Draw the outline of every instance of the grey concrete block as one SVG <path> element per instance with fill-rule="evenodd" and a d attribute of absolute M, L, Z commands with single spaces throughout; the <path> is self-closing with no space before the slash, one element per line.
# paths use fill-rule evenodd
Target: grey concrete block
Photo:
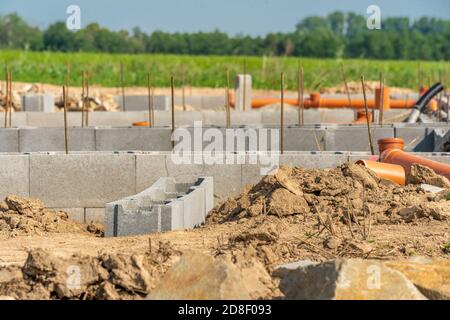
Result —
<path fill-rule="evenodd" d="M 155 128 L 135 127 L 133 128 L 97 128 L 95 133 L 96 137 L 96 150 L 101 151 L 130 151 L 134 150 L 145 151 L 168 151 L 172 149 L 171 136 L 171 130 L 167 128 Z"/>
<path fill-rule="evenodd" d="M 352 127 L 348 128 L 327 128 L 325 139 L 325 151 L 370 151 L 370 146 L 368 136 L 367 128 L 361 127 Z M 380 139 L 394 137 L 394 128 L 384 128 L 374 127 L 372 130 L 372 137 L 375 151 L 378 152 L 378 146 L 377 141 Z"/>
<path fill-rule="evenodd" d="M 149 106 L 148 95 L 125 95 L 125 107 L 123 103 L 123 96 L 118 96 L 115 98 L 119 106 L 120 110 L 125 111 L 149 111 Z M 171 102 L 170 96 L 160 95 L 154 95 L 153 100 L 154 110 L 169 110 Z"/>
<path fill-rule="evenodd" d="M 53 94 L 49 93 L 44 93 L 42 94 L 26 94 L 21 96 L 21 103 L 23 111 L 44 112 L 54 112 L 55 107 L 54 98 Z"/>
<path fill-rule="evenodd" d="M 86 208 L 85 211 L 85 223 L 89 224 L 91 222 L 103 224 L 105 223 L 105 218 L 106 216 L 104 207 L 100 208 Z"/>
<path fill-rule="evenodd" d="M 30 196 L 43 200 L 46 205 L 52 207 L 102 207 L 108 202 L 136 193 L 135 160 L 134 154 L 107 154 L 91 153 L 89 154 L 55 154 L 51 155 L 41 154 L 30 154 Z"/>
<path fill-rule="evenodd" d="M 55 211 L 62 211 L 67 213 L 68 214 L 69 220 L 84 224 L 85 222 L 85 209 L 83 208 L 49 208 L 50 210 Z"/>
<path fill-rule="evenodd" d="M 137 192 L 141 192 L 157 181 L 161 176 L 169 176 L 169 175 L 166 169 L 166 153 L 150 153 L 146 154 L 136 154 L 136 188 Z"/>
<path fill-rule="evenodd" d="M 289 127 L 284 129 L 284 151 L 322 151 L 326 150 L 326 136 L 327 132 L 323 129 Z"/>
<path fill-rule="evenodd" d="M 133 123 L 144 121 L 148 121 L 148 112 L 144 111 L 130 111 L 126 112 L 89 112 L 89 126 L 98 126 L 121 127 L 127 127 L 132 126 Z"/>
<path fill-rule="evenodd" d="M 19 152 L 19 130 L 15 128 L 0 128 L 0 152 Z"/>
<path fill-rule="evenodd" d="M 29 163 L 29 155 L 8 155 L 0 154 L 0 199 L 4 199 L 6 196 L 11 195 L 25 196 L 26 197 L 30 196 L 30 192 Z"/>
<path fill-rule="evenodd" d="M 57 112 L 27 112 L 27 126 L 36 127 L 64 127 L 64 115 L 62 111 Z M 67 112 L 68 126 L 70 127 L 77 126 L 81 126 L 81 112 Z"/>
<path fill-rule="evenodd" d="M 428 131 L 427 127 L 395 127 L 395 137 L 404 139 L 405 143 L 405 147 L 404 150 L 410 152 L 426 152 L 433 151 L 433 141 L 432 137 Z"/>
<path fill-rule="evenodd" d="M 310 169 L 314 168 L 323 169 L 330 168 L 334 168 L 348 161 L 348 154 L 343 152 L 323 152 L 299 153 L 286 153 L 280 156 L 280 165 L 284 165 L 301 167 Z"/>
<path fill-rule="evenodd" d="M 19 130 L 19 147 L 20 152 L 40 152 L 63 151 L 65 150 L 64 134 L 64 128 L 23 128 Z M 68 151 L 95 151 L 95 134 L 93 128 L 88 128 L 70 127 L 68 130 Z"/>

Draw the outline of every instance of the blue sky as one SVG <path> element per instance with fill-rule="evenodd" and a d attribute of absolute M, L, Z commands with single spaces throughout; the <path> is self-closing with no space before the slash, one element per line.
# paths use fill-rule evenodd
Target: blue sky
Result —
<path fill-rule="evenodd" d="M 59 20 L 64 22 L 67 18 L 66 9 L 68 5 L 75 4 L 81 6 L 81 17 L 83 26 L 91 22 L 96 22 L 113 30 L 126 29 L 131 30 L 135 25 L 147 32 L 151 32 L 157 29 L 170 32 L 176 32 L 210 31 L 217 28 L 232 35 L 239 33 L 255 35 L 262 35 L 272 32 L 284 32 L 292 30 L 300 18 L 310 15 L 324 15 L 335 10 L 348 11 L 365 14 L 367 6 L 374 4 L 380 6 L 382 17 L 393 16 L 407 16 L 413 19 L 423 15 L 450 19 L 450 0 L 303 0 L 124 0 L 0 0 L 0 14 L 16 12 L 33 24 L 42 27 Z"/>

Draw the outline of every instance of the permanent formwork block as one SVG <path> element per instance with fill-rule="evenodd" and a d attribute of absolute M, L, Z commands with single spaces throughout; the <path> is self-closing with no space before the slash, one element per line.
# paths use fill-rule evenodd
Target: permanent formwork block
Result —
<path fill-rule="evenodd" d="M 201 177 L 192 185 L 184 183 L 177 183 L 175 179 L 171 178 L 161 178 L 149 188 L 138 194 L 113 202 L 106 204 L 106 214 L 105 237 L 113 237 L 144 234 L 158 232 L 193 228 L 203 223 L 206 217 L 206 207 L 214 200 L 205 198 L 212 197 L 213 191 L 208 189 L 212 188 L 213 184 L 210 177 Z"/>
<path fill-rule="evenodd" d="M 240 111 L 236 111 L 230 110 L 230 122 L 231 126 L 237 126 L 248 125 L 261 126 L 262 114 L 261 112 L 255 111 L 244 112 Z M 203 118 L 202 120 L 204 125 L 211 126 L 219 126 L 226 127 L 226 111 L 211 111 L 207 110 L 202 112 Z"/>
<path fill-rule="evenodd" d="M 130 151 L 134 150 L 145 151 L 168 151 L 172 149 L 171 134 L 171 130 L 168 128 L 156 128 L 134 127 L 127 128 L 96 128 L 96 150 L 101 151 Z"/>
<path fill-rule="evenodd" d="M 49 93 L 44 93 L 42 94 L 26 94 L 21 96 L 21 103 L 23 111 L 44 112 L 54 112 L 55 107 L 54 98 L 53 94 Z"/>
<path fill-rule="evenodd" d="M 284 129 L 284 151 L 324 151 L 326 148 L 326 130 L 321 128 L 308 128 L 288 127 Z"/>
<path fill-rule="evenodd" d="M 64 128 L 21 128 L 19 131 L 19 152 L 50 152 L 65 151 Z M 95 133 L 93 128 L 70 127 L 67 132 L 68 134 L 68 147 L 69 151 L 95 151 Z"/>
<path fill-rule="evenodd" d="M 119 106 L 119 109 L 123 111 L 149 111 L 149 106 L 148 95 L 125 95 L 125 106 L 122 95 L 115 98 Z M 170 97 L 163 95 L 154 95 L 153 100 L 154 110 L 170 110 Z"/>
<path fill-rule="evenodd" d="M 424 127 L 399 127 L 395 126 L 394 129 L 396 138 L 400 138 L 404 139 L 405 145 L 404 150 L 410 152 L 428 152 L 433 151 L 433 137 L 428 128 Z"/>
<path fill-rule="evenodd" d="M 325 139 L 325 151 L 370 151 L 370 146 L 367 128 L 362 126 L 360 127 L 336 128 L 327 128 Z M 378 151 L 377 141 L 380 139 L 394 137 L 394 128 L 387 128 L 373 127 L 371 129 L 373 142 L 375 151 Z"/>
<path fill-rule="evenodd" d="M 6 155 L 0 154 L 0 199 L 4 199 L 7 195 L 16 195 L 28 197 L 30 194 L 29 161 L 29 155 Z"/>
<path fill-rule="evenodd" d="M 0 128 L 0 152 L 19 152 L 19 130 L 16 128 Z"/>
<path fill-rule="evenodd" d="M 133 123 L 144 121 L 148 121 L 148 112 L 144 111 L 130 111 L 126 112 L 89 112 L 89 126 L 96 126 L 119 127 L 127 127 L 132 126 Z"/>
<path fill-rule="evenodd" d="M 40 198 L 48 207 L 86 207 L 95 208 L 102 207 L 106 203 L 136 193 L 135 158 L 133 154 L 114 154 L 89 153 L 85 154 L 30 154 L 29 184 L 31 197 Z"/>
<path fill-rule="evenodd" d="M 235 81 L 235 110 L 240 111 L 251 111 L 252 91 L 252 79 L 251 75 L 243 75 L 241 74 L 236 76 Z"/>
<path fill-rule="evenodd" d="M 64 112 L 27 112 L 27 126 L 36 127 L 64 127 Z M 81 126 L 81 112 L 67 112 L 68 126 L 72 127 L 73 126 Z"/>
<path fill-rule="evenodd" d="M 85 223 L 89 224 L 93 222 L 96 223 L 104 224 L 106 215 L 105 212 L 105 208 L 103 207 L 101 208 L 85 208 L 84 217 Z"/>

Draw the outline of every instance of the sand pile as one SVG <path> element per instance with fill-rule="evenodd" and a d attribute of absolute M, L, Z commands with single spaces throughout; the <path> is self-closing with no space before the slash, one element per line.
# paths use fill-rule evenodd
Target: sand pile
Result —
<path fill-rule="evenodd" d="M 150 290 L 154 288 L 157 282 L 179 256 L 179 252 L 173 249 L 169 243 L 159 243 L 158 248 L 143 255 L 121 254 L 111 254 L 101 253 L 96 257 L 78 254 L 73 255 L 68 258 L 62 258 L 41 249 L 34 249 L 29 252 L 28 257 L 23 267 L 12 266 L 0 268 L 0 295 L 6 295 L 18 299 L 100 299 L 105 300 L 133 299 L 145 297 Z"/>
<path fill-rule="evenodd" d="M 69 220 L 67 213 L 59 211 L 53 211 L 47 210 L 42 202 L 38 199 L 24 198 L 13 195 L 6 197 L 4 201 L 0 201 L 0 236 L 14 237 L 20 235 L 39 235 L 51 232 L 56 233 L 68 232 L 69 233 L 90 233 L 102 235 L 103 231 L 103 227 L 95 224 L 86 225 L 75 222 Z"/>

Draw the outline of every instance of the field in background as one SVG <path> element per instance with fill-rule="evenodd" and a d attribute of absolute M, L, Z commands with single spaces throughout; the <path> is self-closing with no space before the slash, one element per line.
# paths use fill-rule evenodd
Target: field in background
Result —
<path fill-rule="evenodd" d="M 115 87 L 120 85 L 120 62 L 123 62 L 125 72 L 124 81 L 126 86 L 147 86 L 147 72 L 152 71 L 154 86 L 165 87 L 169 86 L 171 73 L 176 77 L 177 85 L 181 84 L 183 69 L 185 74 L 185 85 L 201 87 L 223 87 L 226 82 L 226 69 L 230 69 L 231 82 L 237 73 L 243 73 L 244 59 L 247 64 L 247 72 L 253 75 L 254 87 L 260 89 L 275 89 L 279 87 L 280 71 L 286 72 L 287 87 L 293 90 L 296 86 L 296 76 L 299 63 L 303 66 L 305 74 L 305 87 L 310 90 L 333 86 L 342 83 L 342 75 L 340 69 L 340 61 L 344 63 L 348 81 L 359 81 L 360 75 L 364 74 L 367 80 L 378 80 L 380 71 L 384 72 L 387 85 L 401 87 L 418 88 L 418 61 L 385 61 L 356 59 L 348 60 L 299 58 L 258 57 L 216 56 L 158 55 L 123 55 L 96 53 L 62 53 L 46 52 L 0 51 L 0 65 L 8 64 L 12 68 L 14 81 L 45 83 L 60 85 L 64 82 L 66 62 L 70 63 L 71 69 L 71 85 L 81 85 L 81 73 L 83 69 L 88 70 L 91 75 L 91 84 L 109 87 Z M 420 62 L 420 68 L 424 85 L 442 79 L 447 82 L 450 62 L 425 62 Z M 0 79 L 4 78 L 2 71 Z"/>

